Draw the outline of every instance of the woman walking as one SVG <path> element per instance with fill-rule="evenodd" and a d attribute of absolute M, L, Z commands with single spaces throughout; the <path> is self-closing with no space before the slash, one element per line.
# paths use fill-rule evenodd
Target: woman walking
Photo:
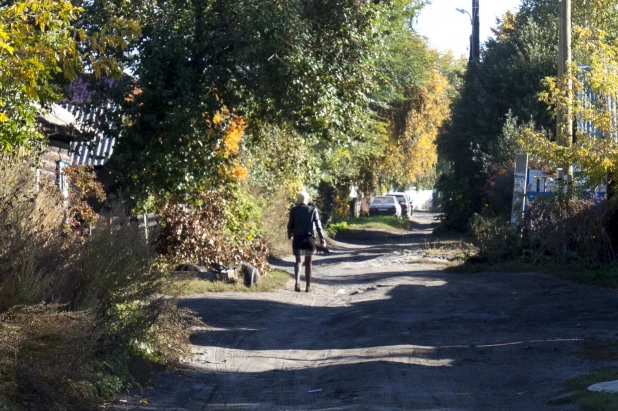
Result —
<path fill-rule="evenodd" d="M 303 255 L 305 258 L 305 266 L 306 292 L 310 292 L 310 288 L 312 265 L 312 257 L 316 250 L 316 242 L 315 231 L 319 235 L 322 247 L 326 244 L 317 208 L 309 205 L 310 197 L 307 192 L 302 191 L 297 194 L 296 205 L 291 208 L 289 218 L 287 230 L 289 239 L 292 239 L 292 246 L 296 261 L 295 264 L 295 291 L 300 293 L 300 271 Z"/>

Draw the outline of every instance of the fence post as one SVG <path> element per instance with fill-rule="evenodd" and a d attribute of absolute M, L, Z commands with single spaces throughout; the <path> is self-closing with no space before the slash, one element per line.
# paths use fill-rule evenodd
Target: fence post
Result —
<path fill-rule="evenodd" d="M 513 229 L 516 229 L 519 225 L 524 211 L 526 191 L 526 181 L 528 165 L 528 154 L 517 154 L 515 164 L 514 185 L 512 205 L 511 224 Z"/>
<path fill-rule="evenodd" d="M 143 213 L 144 228 L 145 234 L 145 238 L 148 243 L 149 236 L 148 235 L 148 217 L 146 213 L 144 215 Z"/>

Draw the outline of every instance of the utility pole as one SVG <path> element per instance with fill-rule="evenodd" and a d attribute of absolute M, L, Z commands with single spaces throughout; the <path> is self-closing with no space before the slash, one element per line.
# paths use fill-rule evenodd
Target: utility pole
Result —
<path fill-rule="evenodd" d="M 480 0 L 472 0 L 472 33 L 471 42 L 470 59 L 470 63 L 474 64 L 479 62 L 480 58 L 480 27 L 479 10 L 480 6 L 479 4 Z"/>
<path fill-rule="evenodd" d="M 571 146 L 573 142 L 573 107 L 572 58 L 571 39 L 572 27 L 571 0 L 560 0 L 560 30 L 559 51 L 558 74 L 559 80 L 562 84 L 561 90 L 564 92 L 563 97 L 566 101 L 559 105 L 557 113 L 557 139 L 560 145 L 567 147 Z M 573 165 L 564 163 L 563 168 L 566 174 L 572 177 L 573 173 Z"/>

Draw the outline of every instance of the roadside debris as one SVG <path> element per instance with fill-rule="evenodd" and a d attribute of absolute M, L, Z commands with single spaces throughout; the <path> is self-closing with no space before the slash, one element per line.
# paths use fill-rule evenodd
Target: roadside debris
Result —
<path fill-rule="evenodd" d="M 618 380 L 614 380 L 616 381 L 612 381 L 594 384 L 588 387 L 588 390 L 594 392 L 618 393 Z"/>
<path fill-rule="evenodd" d="M 227 267 L 216 263 L 212 263 L 211 266 L 212 268 L 220 279 L 227 282 L 236 282 L 238 279 L 237 268 Z"/>

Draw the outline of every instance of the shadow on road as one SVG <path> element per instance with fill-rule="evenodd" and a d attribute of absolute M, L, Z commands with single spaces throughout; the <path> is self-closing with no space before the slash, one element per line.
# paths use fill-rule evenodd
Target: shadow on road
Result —
<path fill-rule="evenodd" d="M 357 293 L 368 299 L 339 306 L 315 306 L 266 300 L 235 298 L 216 299 L 200 298 L 183 300 L 181 305 L 200 314 L 203 321 L 220 331 L 208 331 L 195 337 L 194 343 L 222 347 L 237 347 L 239 339 L 243 342 L 243 349 L 337 349 L 409 344 L 435 347 L 468 344 L 495 344 L 528 339 L 575 338 L 582 337 L 582 323 L 589 328 L 603 329 L 618 320 L 618 315 L 613 308 L 616 298 L 615 292 L 581 287 L 576 291 L 575 286 L 550 277 L 521 274 L 481 274 L 473 278 L 435 272 L 381 272 L 340 278 L 315 278 L 315 283 L 342 286 L 350 284 L 368 284 Z M 406 279 L 418 283 L 393 286 L 380 286 L 380 282 L 394 278 Z M 547 294 L 548 289 L 552 298 L 548 301 Z M 296 293 L 290 292 L 290 300 Z"/>
<path fill-rule="evenodd" d="M 579 286 L 549 277 L 530 274 L 481 274 L 473 276 L 452 275 L 437 271 L 393 271 L 376 273 L 350 273 L 348 278 L 325 277 L 316 280 L 328 285 L 360 284 L 365 276 L 369 286 L 358 289 L 360 300 L 331 306 L 313 305 L 308 296 L 289 292 L 289 300 L 233 298 L 193 298 L 182 301 L 182 306 L 196 311 L 211 328 L 195 335 L 191 342 L 215 364 L 210 371 L 195 369 L 180 383 L 177 379 L 167 383 L 178 386 L 175 399 L 165 397 L 161 402 L 193 409 L 324 409 L 446 409 L 495 410 L 497 405 L 506 410 L 551 410 L 546 401 L 558 391 L 562 382 L 581 371 L 581 361 L 571 354 L 585 335 L 607 336 L 618 318 L 614 308 L 616 292 Z M 380 286 L 380 281 L 394 278 L 407 283 L 391 286 Z"/>

